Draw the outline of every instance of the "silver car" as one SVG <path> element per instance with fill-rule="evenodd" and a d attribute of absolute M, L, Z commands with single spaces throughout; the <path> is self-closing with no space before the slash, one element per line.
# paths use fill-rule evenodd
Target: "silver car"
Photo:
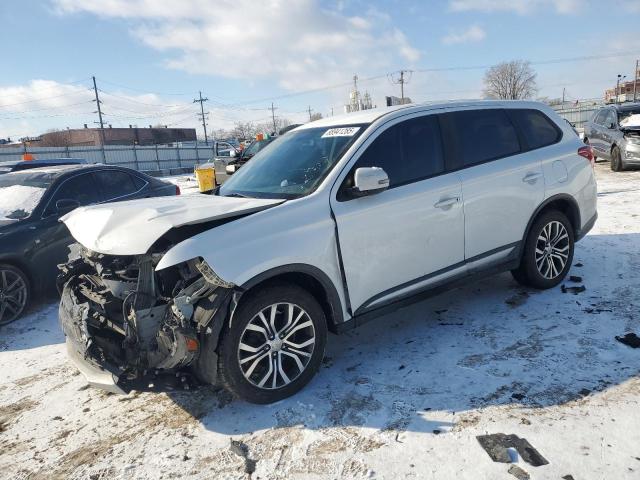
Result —
<path fill-rule="evenodd" d="M 640 166 L 640 103 L 630 103 L 619 105 L 610 105 L 602 108 L 595 113 L 593 117 L 585 126 L 584 143 L 591 145 L 596 156 L 610 161 L 612 171 L 620 171 L 632 165 Z"/>

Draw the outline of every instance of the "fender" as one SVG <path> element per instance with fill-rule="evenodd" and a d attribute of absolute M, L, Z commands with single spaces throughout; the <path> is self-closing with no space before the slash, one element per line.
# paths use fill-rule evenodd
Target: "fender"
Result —
<path fill-rule="evenodd" d="M 284 274 L 296 273 L 308 275 L 317 281 L 323 288 L 332 312 L 332 322 L 334 326 L 344 323 L 344 318 L 340 298 L 336 287 L 331 280 L 328 275 L 317 267 L 311 265 L 300 263 L 294 263 L 276 267 L 261 273 L 244 283 L 241 287 L 245 291 L 265 281 Z"/>
<path fill-rule="evenodd" d="M 521 251 L 526 243 L 527 238 L 533 223 L 543 209 L 547 207 L 551 203 L 559 200 L 568 201 L 572 208 L 575 218 L 577 224 L 574 228 L 574 234 L 577 239 L 581 228 L 581 222 L 579 206 L 574 198 L 567 194 L 557 194 L 545 199 L 536 209 L 530 218 L 527 224 L 522 241 L 519 248 L 518 257 L 521 255 Z"/>

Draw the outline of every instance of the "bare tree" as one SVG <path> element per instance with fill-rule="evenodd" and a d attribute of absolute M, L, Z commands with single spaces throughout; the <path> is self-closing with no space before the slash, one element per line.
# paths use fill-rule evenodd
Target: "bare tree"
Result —
<path fill-rule="evenodd" d="M 531 98 L 537 92 L 536 78 L 536 74 L 531 67 L 530 63 L 522 60 L 514 60 L 493 66 L 486 71 L 484 78 L 484 95 L 489 98 L 500 99 L 509 99 L 514 100 Z"/>
<path fill-rule="evenodd" d="M 323 118 L 322 114 L 319 112 L 315 112 L 317 113 L 312 113 L 310 116 L 310 121 L 313 121 L 318 120 Z"/>

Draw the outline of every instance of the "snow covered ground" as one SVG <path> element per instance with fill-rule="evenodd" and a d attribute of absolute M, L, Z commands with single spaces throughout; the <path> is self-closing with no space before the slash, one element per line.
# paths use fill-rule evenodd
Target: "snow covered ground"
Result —
<path fill-rule="evenodd" d="M 0 477 L 16 479 L 148 479 L 171 478 L 220 479 L 374 478 L 381 479 L 513 479 L 510 464 L 493 462 L 475 436 L 496 433 L 514 434 L 527 440 L 550 463 L 535 468 L 520 458 L 517 465 L 533 479 L 640 479 L 640 351 L 617 342 L 614 337 L 629 331 L 640 332 L 640 171 L 613 174 L 605 163 L 596 166 L 599 188 L 599 222 L 577 248 L 571 275 L 583 277 L 581 283 L 565 282 L 566 286 L 586 285 L 586 291 L 574 294 L 557 289 L 541 292 L 522 289 L 506 273 L 400 310 L 341 336 L 331 336 L 323 368 L 309 386 L 296 396 L 271 406 L 250 405 L 209 387 L 116 396 L 86 387 L 81 376 L 67 362 L 54 303 L 44 303 L 18 322 L 0 330 Z"/>

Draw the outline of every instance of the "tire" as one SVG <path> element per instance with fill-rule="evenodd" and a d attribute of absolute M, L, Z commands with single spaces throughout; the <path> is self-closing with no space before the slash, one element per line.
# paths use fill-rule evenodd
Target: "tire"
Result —
<path fill-rule="evenodd" d="M 572 264 L 575 243 L 573 227 L 566 216 L 561 212 L 553 210 L 544 213 L 535 220 L 528 234 L 522 255 L 520 266 L 511 273 L 518 283 L 538 289 L 548 289 L 556 286 L 564 279 Z M 545 238 L 550 238 L 551 242 L 546 242 Z"/>
<path fill-rule="evenodd" d="M 243 298 L 234 315 L 230 328 L 224 328 L 220 339 L 218 368 L 222 385 L 233 394 L 251 403 L 264 404 L 276 402 L 297 393 L 310 381 L 320 367 L 326 345 L 327 323 L 323 310 L 314 297 L 305 290 L 294 285 L 282 283 L 269 286 Z M 272 335 L 274 329 L 277 335 Z"/>
<path fill-rule="evenodd" d="M 31 299 L 31 287 L 28 277 L 18 268 L 8 264 L 0 264 L 0 325 L 6 325 L 16 320 L 23 314 Z"/>
<path fill-rule="evenodd" d="M 620 151 L 618 147 L 614 146 L 611 152 L 611 170 L 617 172 L 624 170 L 624 166 L 623 165 Z"/>

